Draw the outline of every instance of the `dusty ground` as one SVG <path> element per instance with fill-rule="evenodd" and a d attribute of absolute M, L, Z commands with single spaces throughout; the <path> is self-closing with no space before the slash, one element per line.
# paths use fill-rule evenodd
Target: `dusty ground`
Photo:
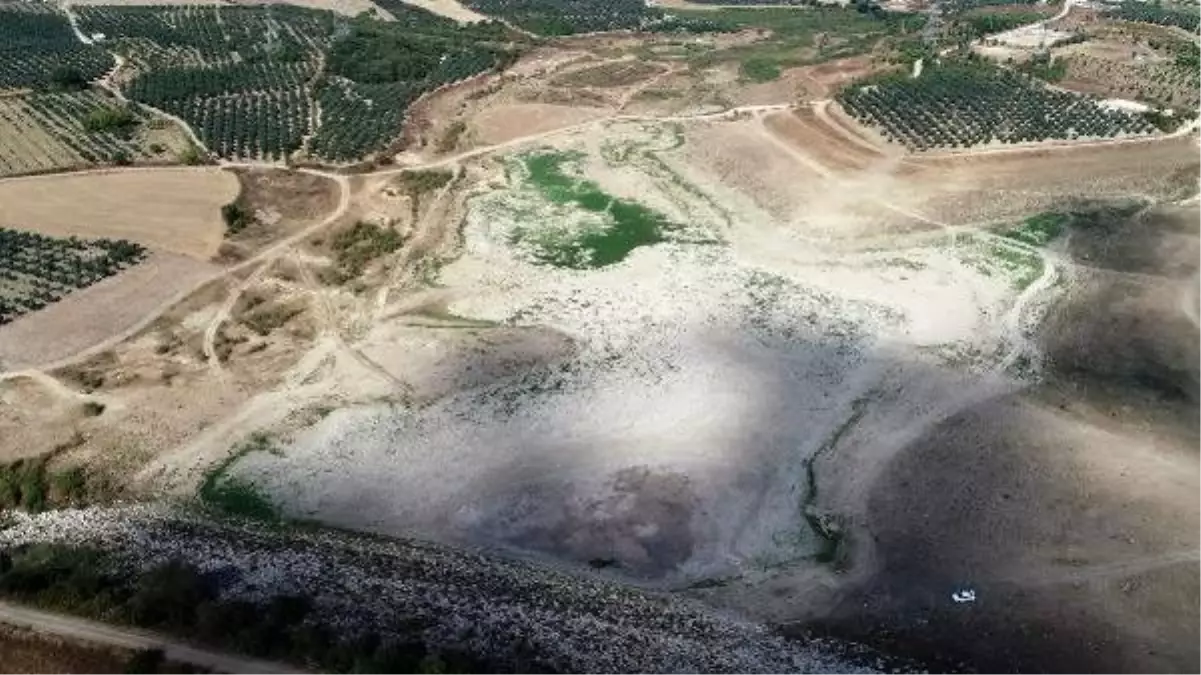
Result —
<path fill-rule="evenodd" d="M 150 248 L 189 256 L 198 260 L 208 260 L 216 254 L 221 243 L 224 229 L 219 209 L 238 195 L 238 182 L 233 175 L 215 168 L 164 168 L 140 170 L 105 170 L 76 174 L 38 176 L 0 181 L 0 225 L 58 236 L 126 238 Z"/>
<path fill-rule="evenodd" d="M 253 215 L 253 222 L 237 233 L 227 234 L 219 250 L 219 261 L 224 262 L 236 262 L 250 257 L 264 248 L 319 222 L 337 207 L 340 187 L 331 178 L 315 174 L 277 169 L 242 169 L 231 169 L 237 177 L 240 187 L 237 203 Z"/>
<path fill-rule="evenodd" d="M 4 653 L 5 671 L 13 673 L 127 673 L 128 664 L 135 653 L 131 650 L 94 646 L 89 644 L 46 637 L 35 632 L 5 625 L 0 628 L 0 653 Z M 170 664 L 177 669 L 180 664 Z M 163 668 L 160 672 L 168 672 L 167 668 Z"/>
<path fill-rule="evenodd" d="M 406 3 L 455 20 L 461 23 L 469 23 L 487 20 L 487 17 L 464 6 L 456 0 L 401 0 Z M 325 0 L 311 0 L 315 6 Z"/>
<path fill-rule="evenodd" d="M 1108 168 L 1107 152 L 1002 154 L 910 164 L 844 129 L 828 144 L 797 142 L 822 124 L 816 112 L 674 126 L 625 123 L 542 141 L 590 157 L 578 170 L 617 196 L 636 199 L 724 242 L 717 250 L 670 245 L 640 250 L 623 264 L 583 274 L 540 270 L 510 244 L 513 222 L 562 223 L 571 211 L 548 211 L 519 181 L 520 172 L 484 161 L 468 202 L 462 254 L 436 277 L 443 295 L 418 303 L 423 311 L 388 311 L 359 334 L 355 349 L 379 375 L 365 391 L 379 397 L 389 378 L 405 384 L 385 403 L 337 410 L 311 428 L 283 429 L 279 453 L 250 455 L 236 466 L 292 513 L 386 533 L 416 532 L 443 540 L 499 545 L 585 563 L 603 561 L 632 575 L 683 582 L 806 558 L 819 548 L 794 505 L 806 492 L 799 473 L 755 468 L 804 465 L 860 398 L 881 387 L 907 386 L 915 398 L 885 405 L 896 424 L 918 418 L 970 385 L 983 400 L 1017 389 L 1023 380 L 1000 375 L 1032 347 L 1016 331 L 1037 318 L 1060 267 L 1050 264 L 1028 293 L 970 262 L 973 251 L 939 245 L 973 229 L 1085 194 L 1105 195 L 1109 181 L 1129 181 L 1128 168 Z M 951 225 L 921 214 L 945 214 L 998 190 L 1012 193 L 987 214 Z M 1071 161 L 1086 163 L 1097 182 L 1056 183 L 1045 179 Z M 1185 170 L 1194 159 L 1162 143 L 1156 160 Z M 263 398 L 268 420 L 282 422 L 280 396 Z M 342 392 L 349 376 L 334 362 L 325 378 Z M 654 160 L 620 160 L 623 144 L 650 152 Z M 1039 199 L 1017 202 L 1013 197 L 1038 181 Z M 776 290 L 761 298 L 759 284 Z"/>

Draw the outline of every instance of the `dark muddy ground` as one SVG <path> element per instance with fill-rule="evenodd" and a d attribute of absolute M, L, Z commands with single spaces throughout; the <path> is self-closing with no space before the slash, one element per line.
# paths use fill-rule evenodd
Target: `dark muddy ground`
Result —
<path fill-rule="evenodd" d="M 990 671 L 1199 671 L 1199 579 L 1198 330 L 1185 305 L 1197 296 L 1198 208 L 1169 207 L 1142 212 L 1103 210 L 1073 227 L 1066 253 L 1077 265 L 1070 288 L 1050 310 L 1041 338 L 1047 359 L 1043 382 L 1034 388 L 969 409 L 945 421 L 895 457 L 872 490 L 867 519 L 878 568 L 862 585 L 847 594 L 821 628 L 926 660 L 932 667 Z M 950 594 L 969 586 L 977 592 L 976 602 L 955 603 Z"/>

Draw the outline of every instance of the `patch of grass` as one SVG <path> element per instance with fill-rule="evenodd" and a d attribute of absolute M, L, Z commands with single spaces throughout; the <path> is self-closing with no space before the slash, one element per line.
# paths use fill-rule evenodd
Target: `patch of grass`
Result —
<path fill-rule="evenodd" d="M 435 145 L 436 152 L 443 153 L 453 151 L 457 146 L 467 127 L 465 122 L 461 120 L 454 120 L 447 128 Z"/>
<path fill-rule="evenodd" d="M 1045 264 L 1042 255 L 1035 251 L 1024 249 L 1016 245 L 1008 245 L 1002 240 L 964 235 L 959 239 L 959 243 L 952 247 L 951 251 L 962 263 L 973 268 L 983 276 L 994 277 L 1004 277 L 1010 280 L 1014 288 L 1019 291 L 1026 288 L 1043 274 Z"/>
<path fill-rule="evenodd" d="M 404 244 L 405 238 L 393 228 L 380 226 L 375 224 L 359 221 L 349 228 L 339 232 L 330 240 L 335 257 L 335 269 L 324 272 L 323 277 L 329 283 L 344 283 L 361 275 L 368 263 L 382 256 L 396 251 Z"/>
<path fill-rule="evenodd" d="M 740 70 L 743 77 L 752 81 L 761 83 L 775 80 L 779 78 L 781 73 L 779 65 L 774 61 L 760 57 L 754 57 L 746 59 L 742 62 Z"/>
<path fill-rule="evenodd" d="M 77 466 L 55 472 L 46 468 L 50 454 L 38 457 L 22 459 L 0 466 L 0 509 L 19 509 L 34 513 L 50 509 L 84 505 L 96 497 L 104 496 L 108 491 L 106 485 L 98 478 L 92 479 L 84 468 Z"/>
<path fill-rule="evenodd" d="M 1046 212 L 1026 219 L 1019 227 L 1003 231 L 1002 236 L 1034 246 L 1045 246 L 1060 235 L 1073 218 L 1069 214 L 1054 212 Z"/>
<path fill-rule="evenodd" d="M 205 477 L 198 492 L 200 500 L 222 514 L 244 517 L 272 522 L 280 520 L 279 511 L 269 499 L 260 493 L 253 482 L 227 475 L 228 469 L 235 463 L 252 452 L 272 452 L 274 447 L 270 436 L 261 432 L 253 434 L 244 442 L 235 448 L 228 457 L 211 470 Z"/>
<path fill-rule="evenodd" d="M 528 181 L 550 202 L 573 206 L 587 212 L 600 215 L 602 224 L 594 227 L 564 228 L 516 228 L 511 235 L 511 243 L 532 245 L 535 257 L 541 262 L 559 267 L 574 269 L 590 269 L 602 267 L 622 261 L 637 247 L 656 244 L 665 240 L 665 232 L 674 226 L 665 216 L 636 202 L 619 198 L 604 192 L 595 182 L 569 175 L 563 166 L 582 157 L 579 153 L 544 152 L 527 156 L 523 159 Z"/>

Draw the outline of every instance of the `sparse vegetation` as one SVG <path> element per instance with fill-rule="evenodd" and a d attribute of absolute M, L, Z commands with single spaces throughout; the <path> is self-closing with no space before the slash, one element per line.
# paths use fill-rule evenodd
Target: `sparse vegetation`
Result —
<path fill-rule="evenodd" d="M 278 510 L 268 498 L 262 495 L 253 484 L 243 479 L 227 475 L 228 469 L 239 460 L 252 452 L 272 452 L 274 447 L 271 437 L 262 433 L 256 433 L 234 449 L 228 457 L 207 473 L 198 491 L 201 501 L 223 514 L 269 521 L 279 520 Z"/>
<path fill-rule="evenodd" d="M 756 81 L 784 68 L 817 63 L 866 53 L 878 48 L 883 49 L 882 40 L 903 44 L 907 36 L 917 38 L 925 18 L 914 14 L 879 11 L 878 4 L 863 2 L 850 7 L 818 6 L 799 8 L 771 7 L 749 8 L 726 8 L 715 10 L 673 10 L 672 14 L 692 24 L 703 25 L 714 31 L 763 31 L 763 37 L 754 42 L 717 49 L 704 49 L 689 53 L 687 60 L 695 70 L 726 62 L 738 63 L 745 77 Z"/>
<path fill-rule="evenodd" d="M 226 235 L 231 236 L 240 233 L 255 222 L 252 212 L 236 201 L 222 206 L 221 211 L 226 228 Z"/>
<path fill-rule="evenodd" d="M 328 283 L 339 284 L 361 276 L 367 265 L 381 256 L 394 252 L 402 247 L 405 239 L 394 229 L 360 221 L 349 228 L 336 233 L 330 242 L 335 260 L 333 267 L 324 271 L 322 276 Z"/>
<path fill-rule="evenodd" d="M 112 164 L 163 161 L 147 141 L 153 130 L 148 123 L 153 119 L 133 106 L 123 105 L 114 97 L 100 90 L 43 91 L 0 97 L 0 128 L 28 137 L 29 143 L 0 142 L 0 175 L 15 175 L 57 169 L 77 168 L 97 164 Z M 183 139 L 172 130 L 156 134 L 158 139 Z"/>
<path fill-rule="evenodd" d="M 0 509 L 19 509 L 36 513 L 47 509 L 80 506 L 107 497 L 111 492 L 110 486 L 101 477 L 90 477 L 83 467 L 77 466 L 55 471 L 46 467 L 51 455 L 18 460 L 0 466 Z"/>
<path fill-rule="evenodd" d="M 417 219 L 422 201 L 426 194 L 442 189 L 454 179 L 454 172 L 447 170 L 435 170 L 404 171 L 397 180 L 397 185 L 402 192 L 409 197 L 411 205 L 411 217 Z"/>
<path fill-rule="evenodd" d="M 1067 63 L 1063 58 L 1054 57 L 1048 52 L 1040 52 L 1016 67 L 1018 71 L 1047 82 L 1057 82 L 1063 79 L 1067 72 Z"/>
<path fill-rule="evenodd" d="M 450 123 L 444 132 L 437 142 L 435 148 L 437 152 L 443 153 L 453 151 L 457 146 L 462 135 L 466 131 L 467 127 L 465 122 L 457 119 Z"/>

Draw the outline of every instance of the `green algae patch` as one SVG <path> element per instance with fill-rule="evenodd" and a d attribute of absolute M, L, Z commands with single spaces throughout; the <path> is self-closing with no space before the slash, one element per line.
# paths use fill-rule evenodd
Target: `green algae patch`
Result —
<path fill-rule="evenodd" d="M 600 268 L 623 261 L 635 248 L 664 242 L 667 234 L 674 226 L 665 215 L 631 200 L 619 198 L 604 191 L 595 182 L 570 174 L 566 168 L 583 158 L 582 153 L 542 152 L 521 157 L 527 182 L 550 202 L 581 211 L 584 218 L 564 218 L 560 223 L 540 223 L 537 227 L 523 226 L 515 228 L 510 235 L 510 244 L 528 248 L 537 261 L 558 267 L 581 270 Z"/>

